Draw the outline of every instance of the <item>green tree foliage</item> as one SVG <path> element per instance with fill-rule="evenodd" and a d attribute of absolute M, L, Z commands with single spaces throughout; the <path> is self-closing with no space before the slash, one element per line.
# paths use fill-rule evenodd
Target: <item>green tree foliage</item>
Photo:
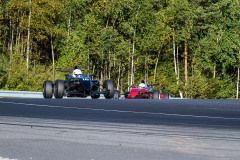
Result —
<path fill-rule="evenodd" d="M 145 1 L 139 0 L 34 0 L 1 0 L 0 9 L 0 89 L 41 91 L 43 80 L 53 80 L 53 69 L 58 68 L 65 68 L 70 69 L 76 64 L 85 69 L 86 74 L 95 73 L 97 80 L 112 79 L 117 89 L 123 91 L 127 90 L 129 85 L 133 84 L 133 86 L 143 79 L 150 83 L 161 83 L 164 92 L 169 92 L 174 96 L 179 96 L 179 91 L 184 93 L 185 97 L 196 98 L 234 98 L 236 94 L 237 68 L 240 62 L 240 6 L 238 0 L 197 0 L 151 0 Z M 187 67 L 184 61 L 187 57 Z M 188 82 L 186 86 L 186 75 Z"/>

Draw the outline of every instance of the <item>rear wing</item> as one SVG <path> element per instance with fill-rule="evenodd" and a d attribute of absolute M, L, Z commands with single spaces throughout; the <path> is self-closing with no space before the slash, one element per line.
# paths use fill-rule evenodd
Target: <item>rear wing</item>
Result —
<path fill-rule="evenodd" d="M 56 80 L 56 73 L 57 71 L 62 72 L 73 72 L 73 70 L 71 69 L 55 69 L 54 72 L 54 80 Z M 81 69 L 81 71 L 86 71 L 83 69 Z"/>

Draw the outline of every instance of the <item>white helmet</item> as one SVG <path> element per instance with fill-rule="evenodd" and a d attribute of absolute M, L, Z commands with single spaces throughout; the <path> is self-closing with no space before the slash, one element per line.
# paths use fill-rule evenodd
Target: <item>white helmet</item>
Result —
<path fill-rule="evenodd" d="M 147 86 L 143 83 L 140 83 L 139 86 L 139 88 L 145 88 Z"/>
<path fill-rule="evenodd" d="M 73 77 L 80 77 L 82 75 L 82 71 L 79 69 L 75 69 L 73 72 Z"/>

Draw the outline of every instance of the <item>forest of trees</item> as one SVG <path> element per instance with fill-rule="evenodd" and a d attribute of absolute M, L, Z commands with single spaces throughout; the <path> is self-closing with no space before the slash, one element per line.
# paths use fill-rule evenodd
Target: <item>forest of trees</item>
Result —
<path fill-rule="evenodd" d="M 72 69 L 75 64 L 85 69 L 85 74 L 95 74 L 95 79 L 102 81 L 108 79 L 113 80 L 115 87 L 123 92 L 127 90 L 144 79 L 149 83 L 161 83 L 163 92 L 170 92 L 173 97 L 179 97 L 181 92 L 185 98 L 238 98 L 238 93 L 240 58 L 240 0 L 0 0 L 0 89 L 9 90 L 41 91 L 44 80 L 54 80 L 54 69 Z M 57 78 L 64 78 L 64 74 L 58 73 Z"/>

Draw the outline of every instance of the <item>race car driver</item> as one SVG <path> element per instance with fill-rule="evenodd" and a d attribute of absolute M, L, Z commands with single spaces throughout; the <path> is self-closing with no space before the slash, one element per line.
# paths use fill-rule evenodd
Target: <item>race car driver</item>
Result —
<path fill-rule="evenodd" d="M 79 69 L 81 68 L 75 65 L 74 68 L 72 75 L 72 77 L 76 78 L 77 77 L 81 77 L 82 73 L 81 69 Z"/>
<path fill-rule="evenodd" d="M 139 88 L 145 89 L 146 85 L 144 83 L 140 83 L 139 86 Z"/>

